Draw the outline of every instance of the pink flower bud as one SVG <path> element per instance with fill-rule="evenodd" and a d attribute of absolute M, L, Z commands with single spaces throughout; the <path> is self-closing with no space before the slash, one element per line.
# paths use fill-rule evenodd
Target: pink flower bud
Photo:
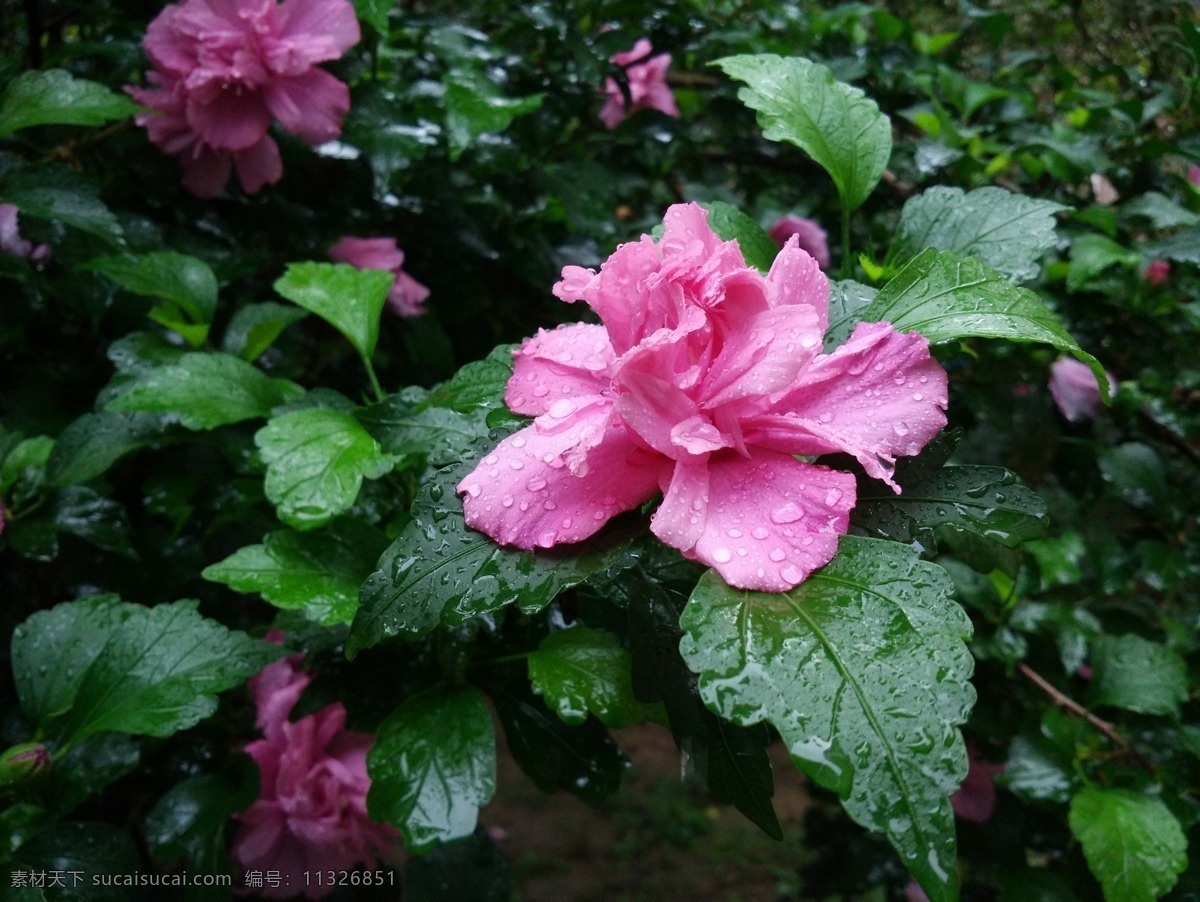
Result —
<path fill-rule="evenodd" d="M 1160 286 L 1166 284 L 1169 280 L 1171 269 L 1169 262 L 1161 259 L 1153 259 L 1146 267 L 1142 274 L 1142 280 L 1153 286 Z"/>
<path fill-rule="evenodd" d="M 828 247 L 826 231 L 815 221 L 789 213 L 779 218 L 768 230 L 771 238 L 781 249 L 791 236 L 796 235 L 800 247 L 814 258 L 822 270 L 827 270 L 830 263 L 830 255 Z"/>

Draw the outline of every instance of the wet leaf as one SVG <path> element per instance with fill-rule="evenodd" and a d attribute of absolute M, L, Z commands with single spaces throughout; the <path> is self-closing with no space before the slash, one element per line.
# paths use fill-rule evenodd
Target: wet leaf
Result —
<path fill-rule="evenodd" d="M 929 248 L 973 257 L 1014 282 L 1022 282 L 1036 277 L 1039 271 L 1038 260 L 1056 241 L 1054 213 L 1067 208 L 1054 202 L 1012 193 L 1000 187 L 988 186 L 965 193 L 959 188 L 936 186 L 907 201 L 903 209 L 890 254 L 898 261 L 906 260 Z"/>
<path fill-rule="evenodd" d="M 232 781 L 218 774 L 199 774 L 185 779 L 168 790 L 147 814 L 145 822 L 145 837 L 150 854 L 161 863 L 184 858 L 190 872 L 205 874 L 228 874 L 233 871 L 226 848 L 225 829 L 233 814 L 245 808 L 251 801 Z M 200 897 L 216 897 L 215 891 Z"/>
<path fill-rule="evenodd" d="M 97 187 L 83 176 L 64 166 L 56 165 L 44 165 L 19 170 L 7 176 L 0 187 L 0 199 L 18 207 L 22 215 L 60 222 L 98 237 L 111 246 L 123 245 L 122 228 L 116 217 L 100 199 Z"/>
<path fill-rule="evenodd" d="M 879 292 L 875 288 L 850 280 L 830 281 L 829 306 L 829 325 L 825 333 L 823 350 L 828 353 L 846 342 L 864 313 Z"/>
<path fill-rule="evenodd" d="M 13 672 L 23 711 L 42 731 L 68 745 L 103 730 L 163 737 L 197 723 L 217 709 L 216 694 L 240 684 L 282 653 L 276 646 L 254 639 L 198 615 L 196 601 L 181 601 L 149 608 L 121 602 L 113 596 L 95 596 L 63 604 L 30 616 L 14 632 L 12 648 Z"/>
<path fill-rule="evenodd" d="M 57 871 L 64 875 L 63 886 L 54 888 L 52 896 L 38 889 L 35 899 L 52 899 L 56 902 L 124 902 L 130 898 L 129 887 L 93 885 L 93 875 L 127 875 L 139 872 L 140 858 L 133 842 L 127 834 L 107 823 L 74 821 L 43 826 L 13 854 L 9 864 L 14 871 L 36 871 L 46 874 L 45 882 L 49 884 L 50 874 Z M 79 874 L 77 883 L 72 874 Z"/>
<path fill-rule="evenodd" d="M 1119 636 L 1100 636 L 1092 645 L 1093 678 L 1089 691 L 1090 704 L 1097 706 L 1109 705 L 1146 714 L 1173 715 L 1188 697 L 1188 683 L 1186 662 L 1176 651 L 1165 645 L 1130 634 Z"/>
<path fill-rule="evenodd" d="M 778 251 L 778 247 L 763 228 L 754 220 L 730 204 L 718 201 L 701 205 L 708 211 L 708 224 L 715 234 L 724 240 L 736 240 L 746 263 L 764 273 L 769 271 Z"/>
<path fill-rule="evenodd" d="M 591 713 L 609 728 L 619 728 L 630 722 L 645 722 L 646 712 L 634 696 L 631 679 L 629 652 L 621 646 L 617 636 L 604 630 L 577 627 L 557 631 L 546 636 L 528 659 L 529 679 L 534 692 L 542 696 L 566 724 L 581 724 Z"/>
<path fill-rule="evenodd" d="M 269 302 L 245 305 L 235 313 L 223 335 L 222 350 L 249 362 L 258 358 L 278 337 L 286 327 L 304 318 L 308 314 L 291 306 Z"/>
<path fill-rule="evenodd" d="M 1119 264 L 1126 267 L 1133 267 L 1141 260 L 1141 255 L 1125 246 L 1101 235 L 1089 234 L 1078 237 L 1072 242 L 1067 277 L 1067 287 L 1069 291 L 1078 291 L 1092 278 L 1112 266 Z"/>
<path fill-rule="evenodd" d="M 1087 787 L 1072 799 L 1069 814 L 1070 829 L 1079 840 L 1090 869 L 1100 882 L 1107 902 L 1151 902 L 1169 891 L 1187 866 L 1187 839 L 1177 819 L 1160 800 L 1130 790 Z"/>
<path fill-rule="evenodd" d="M 254 437 L 267 468 L 265 491 L 268 499 L 277 505 L 277 514 L 284 523 L 301 530 L 312 529 L 349 510 L 357 498 L 364 478 L 375 479 L 389 473 L 395 462 L 352 415 L 341 410 L 320 407 L 297 410 L 272 418 Z"/>
<path fill-rule="evenodd" d="M 357 419 L 380 444 L 385 453 L 398 457 L 406 455 L 425 455 L 433 466 L 445 466 L 460 460 L 476 440 L 488 434 L 485 410 L 479 409 L 466 413 L 443 407 L 425 406 L 422 399 L 411 399 L 405 395 L 393 395 L 358 412 Z"/>
<path fill-rule="evenodd" d="M 621 775 L 630 763 L 598 720 L 590 719 L 576 726 L 567 725 L 534 696 L 519 691 L 507 691 L 500 687 L 491 687 L 490 692 L 511 753 L 518 764 L 543 792 L 551 793 L 559 789 L 566 790 L 590 805 L 599 806 L 619 789 Z"/>
<path fill-rule="evenodd" d="M 1103 397 L 1108 400 L 1110 391 L 1107 376 L 1097 359 L 1082 350 L 1040 298 L 1032 291 L 1012 284 L 999 273 L 971 258 L 962 258 L 951 252 L 929 249 L 922 252 L 882 288 L 862 317 L 865 321 L 890 321 L 899 331 L 918 331 L 936 345 L 970 337 L 999 338 L 1020 342 L 1043 342 L 1069 353 L 1089 365 L 1096 377 Z"/>
<path fill-rule="evenodd" d="M 164 304 L 149 311 L 150 318 L 184 337 L 194 347 L 199 349 L 206 341 L 217 303 L 218 285 L 214 271 L 201 259 L 173 252 L 157 252 L 139 256 L 123 255 L 92 259 L 85 267 L 100 273 L 131 293 L 163 300 Z"/>
<path fill-rule="evenodd" d="M 175 415 L 187 429 L 205 430 L 245 420 L 268 417 L 273 407 L 301 398 L 304 389 L 290 381 L 272 378 L 245 361 L 226 353 L 185 353 L 177 363 L 146 369 L 106 403 L 107 410 Z"/>
<path fill-rule="evenodd" d="M 954 466 L 942 468 L 913 481 L 899 479 L 903 490 L 899 496 L 877 483 L 861 494 L 852 515 L 855 522 L 880 537 L 908 543 L 938 527 L 951 526 L 971 532 L 1010 548 L 1018 547 L 1026 541 L 1043 536 L 1049 524 L 1044 503 L 1033 491 L 1019 484 L 1014 474 L 1002 468 L 978 466 Z"/>
<path fill-rule="evenodd" d="M 267 534 L 262 544 L 243 547 L 221 562 L 209 566 L 201 574 L 203 578 L 227 585 L 236 591 L 261 594 L 264 599 L 282 609 L 303 611 L 309 620 L 325 625 L 351 622 L 358 605 L 359 588 L 373 570 L 388 541 L 384 535 L 363 521 L 347 518 L 336 521 L 323 530 L 304 533 L 284 529 Z"/>
<path fill-rule="evenodd" d="M 55 124 L 96 126 L 131 115 L 140 108 L 129 97 L 115 92 L 100 83 L 74 77 L 64 69 L 48 69 L 24 72 L 9 83 L 0 97 L 0 137 L 30 126 Z"/>
<path fill-rule="evenodd" d="M 168 427 L 161 416 L 148 413 L 125 413 L 102 411 L 83 415 L 68 425 L 58 437 L 46 467 L 46 479 L 51 485 L 64 486 L 85 482 L 103 474 L 116 462 L 132 452 L 163 439 Z"/>
<path fill-rule="evenodd" d="M 519 98 L 509 98 L 484 75 L 467 69 L 461 69 L 452 74 L 446 85 L 444 99 L 446 111 L 446 125 L 450 147 L 448 156 L 452 162 L 458 160 L 462 153 L 477 138 L 486 133 L 505 131 L 515 118 L 532 112 L 538 108 L 546 96 L 543 92 Z"/>
<path fill-rule="evenodd" d="M 728 57 L 713 62 L 731 77 L 748 85 L 738 91 L 739 100 L 758 113 L 758 122 L 768 140 L 791 142 L 806 151 L 832 177 L 844 208 L 851 211 L 862 205 L 880 179 L 891 155 L 892 143 L 890 120 L 859 88 L 837 81 L 826 67 L 800 57 L 783 58 L 769 53 Z"/>
<path fill-rule="evenodd" d="M 286 299 L 319 316 L 339 331 L 364 358 L 371 358 L 379 336 L 380 317 L 387 295 L 395 280 L 394 274 L 378 270 L 359 270 L 347 264 L 337 264 L 304 262 L 289 264 L 285 274 L 274 283 L 275 290 Z"/>
<path fill-rule="evenodd" d="M 646 532 L 643 524 L 611 526 L 591 539 L 552 550 L 533 552 L 516 551 L 499 546 L 487 535 L 467 527 L 455 486 L 476 465 L 475 453 L 462 462 L 440 471 L 419 490 L 411 508 L 411 520 L 380 560 L 377 571 L 363 584 L 360 608 L 352 626 L 346 650 L 352 655 L 396 634 L 412 640 L 430 633 L 441 623 L 460 624 L 473 617 L 516 603 L 526 614 L 541 610 L 561 592 L 607 569 L 630 566 L 635 560 L 631 548 Z"/>
<path fill-rule="evenodd" d="M 1001 783 L 1023 800 L 1060 804 L 1068 801 L 1079 782 L 1071 757 L 1064 755 L 1049 741 L 1039 736 L 1032 739 L 1018 735 L 1011 743 Z"/>
<path fill-rule="evenodd" d="M 887 836 L 932 900 L 957 898 L 954 823 L 949 798 L 967 774 L 966 748 L 955 725 L 964 722 L 975 699 L 969 680 L 974 664 L 964 642 L 972 627 L 964 612 L 948 598 L 951 583 L 943 571 L 897 543 L 843 536 L 837 557 L 790 593 L 768 594 L 733 590 L 711 571 L 700 581 L 683 614 L 681 652 L 689 667 L 699 675 L 701 696 L 713 711 L 743 726 L 767 720 L 778 730 L 797 764 L 818 783 L 837 792 L 852 819 Z"/>
<path fill-rule="evenodd" d="M 418 853 L 440 842 L 470 836 L 475 829 L 479 810 L 495 793 L 495 741 L 491 715 L 482 695 L 466 686 L 421 693 L 403 702 L 378 728 L 376 740 L 367 757 L 368 772 L 372 782 L 368 797 L 368 809 L 373 819 L 390 822 L 400 828 L 407 850 Z"/>
<path fill-rule="evenodd" d="M 503 399 L 507 383 L 513 372 L 513 355 L 517 345 L 505 344 L 496 347 L 482 360 L 466 364 L 448 380 L 430 391 L 419 409 L 430 407 L 446 408 L 465 413 L 469 413 L 479 408 L 490 410 L 505 408 Z"/>
<path fill-rule="evenodd" d="M 57 557 L 59 550 L 58 536 L 63 533 L 74 535 L 102 549 L 136 560 L 138 556 L 129 539 L 129 518 L 124 508 L 117 502 L 103 496 L 87 486 L 69 486 L 50 493 L 45 504 L 30 515 L 15 522 L 5 533 L 12 549 L 25 556 L 48 561 Z"/>

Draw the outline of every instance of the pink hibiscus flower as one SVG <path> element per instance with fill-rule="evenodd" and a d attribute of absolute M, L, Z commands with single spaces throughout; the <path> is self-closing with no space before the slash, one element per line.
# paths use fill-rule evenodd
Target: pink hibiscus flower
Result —
<path fill-rule="evenodd" d="M 795 235 L 801 248 L 809 253 L 823 270 L 829 269 L 830 259 L 826 231 L 815 221 L 789 213 L 779 218 L 769 229 L 769 235 L 779 247 L 783 247 L 791 236 Z"/>
<path fill-rule="evenodd" d="M 152 87 L 127 89 L 136 100 L 156 112 L 139 114 L 135 121 L 147 128 L 151 141 L 182 162 L 185 188 L 201 197 L 217 196 L 235 168 L 244 189 L 250 194 L 282 177 L 279 149 L 267 133 L 272 120 L 313 146 L 338 136 L 349 105 L 349 88 L 316 64 L 337 59 L 361 38 L 354 8 L 345 0 L 194 0 L 167 6 L 150 24 L 143 44 L 155 69 L 146 77 Z"/>
<path fill-rule="evenodd" d="M 405 257 L 393 238 L 363 238 L 344 236 L 328 250 L 329 257 L 335 262 L 346 263 L 360 269 L 376 269 L 394 273 L 395 280 L 387 296 L 388 304 L 395 313 L 403 317 L 414 317 L 422 315 L 426 312 L 422 304 L 430 293 L 428 288 L 402 270 Z"/>
<path fill-rule="evenodd" d="M 1196 186 L 1200 186 L 1200 165 L 1192 164 L 1188 168 L 1186 177 L 1190 184 Z"/>
<path fill-rule="evenodd" d="M 652 45 L 648 39 L 642 37 L 630 50 L 615 54 L 610 61 L 624 68 L 628 84 L 629 100 L 614 77 L 607 78 L 605 87 L 606 101 L 600 113 L 600 118 L 608 129 L 613 129 L 626 117 L 641 109 L 656 109 L 669 116 L 678 118 L 680 114 L 674 96 L 666 82 L 666 72 L 671 62 L 671 55 L 664 53 L 651 57 Z"/>
<path fill-rule="evenodd" d="M 50 247 L 46 244 L 42 244 L 35 247 L 32 243 L 22 238 L 19 231 L 18 219 L 19 209 L 11 203 L 0 203 L 0 253 L 25 258 L 37 263 L 50 256 Z"/>
<path fill-rule="evenodd" d="M 1170 280 L 1171 267 L 1168 261 L 1160 259 L 1153 259 L 1147 265 L 1142 274 L 1142 278 L 1146 283 L 1157 287 L 1165 284 Z"/>
<path fill-rule="evenodd" d="M 708 227 L 706 211 L 691 203 L 669 208 L 661 242 L 647 236 L 618 248 L 598 273 L 568 265 L 553 292 L 563 301 L 585 300 L 604 325 L 575 324 L 540 332 L 519 348 L 504 400 L 512 411 L 535 417 L 534 423 L 507 438 L 461 481 L 466 522 L 503 544 L 529 549 L 585 540 L 614 515 L 637 507 L 662 490 L 664 497 L 650 524 L 655 535 L 685 555 L 715 568 L 731 586 L 768 591 L 788 590 L 832 558 L 857 496 L 854 476 L 796 458 L 842 451 L 854 455 L 870 475 L 891 484 L 896 456 L 916 454 L 946 423 L 947 381 L 922 335 L 899 333 L 888 323 L 861 323 L 843 347 L 823 354 L 821 341 L 828 324 L 828 282 L 814 259 L 790 238 L 766 276 L 746 264 L 736 241 L 721 241 Z"/>
<path fill-rule="evenodd" d="M 1079 422 L 1094 418 L 1103 410 L 1104 404 L 1095 376 L 1087 365 L 1076 359 L 1063 357 L 1052 364 L 1049 385 L 1052 397 L 1062 415 L 1070 422 Z M 1111 375 L 1106 374 L 1109 382 L 1110 393 L 1116 391 L 1116 384 Z"/>
<path fill-rule="evenodd" d="M 956 816 L 963 820 L 981 824 L 989 820 L 994 812 L 996 801 L 995 777 L 1005 771 L 1004 764 L 993 763 L 982 757 L 973 743 L 968 742 L 969 771 L 959 790 L 951 798 L 951 805 Z"/>
<path fill-rule="evenodd" d="M 268 665 L 249 685 L 258 709 L 256 722 L 265 737 L 245 747 L 261 771 L 261 794 L 251 807 L 234 817 L 241 823 L 230 853 L 243 870 L 274 871 L 291 878 L 290 885 L 260 889 L 261 894 L 270 898 L 288 898 L 302 891 L 311 899 L 328 894 L 330 886 L 307 886 L 301 874 L 325 870 L 350 870 L 360 863 L 375 868 L 376 854 L 396 846 L 396 833 L 391 827 L 373 822 L 366 813 L 366 796 L 370 785 L 365 758 L 374 738 L 369 735 L 345 730 L 346 711 L 339 702 L 292 723 L 287 717 L 312 678 L 298 669 L 303 655 L 296 654 Z"/>

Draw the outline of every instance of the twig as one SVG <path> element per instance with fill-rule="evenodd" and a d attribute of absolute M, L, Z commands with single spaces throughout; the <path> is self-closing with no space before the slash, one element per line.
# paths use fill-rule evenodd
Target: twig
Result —
<path fill-rule="evenodd" d="M 1096 716 L 1079 703 L 1064 694 L 1026 664 L 1022 662 L 1017 665 L 1022 674 L 1050 697 L 1054 704 L 1069 713 L 1083 718 L 1106 737 L 1122 752 L 1128 754 L 1148 769 L 1152 769 L 1150 765 L 1117 731 L 1114 725 Z"/>

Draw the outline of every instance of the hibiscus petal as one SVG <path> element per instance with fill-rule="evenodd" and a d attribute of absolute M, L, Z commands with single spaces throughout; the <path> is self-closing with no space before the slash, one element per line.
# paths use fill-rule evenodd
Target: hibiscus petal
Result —
<path fill-rule="evenodd" d="M 540 330 L 536 336 L 526 340 L 515 354 L 514 371 L 506 387 L 505 404 L 515 413 L 533 416 L 544 415 L 557 400 L 599 395 L 609 386 L 611 369 L 616 358 L 606 332 L 602 326 L 579 323 L 560 327 L 552 331 Z"/>
<path fill-rule="evenodd" d="M 692 547 L 683 549 L 686 556 L 712 566 L 728 584 L 738 588 L 770 592 L 787 591 L 835 556 L 839 536 L 848 530 L 849 513 L 856 501 L 855 479 L 850 474 L 795 460 L 789 455 L 757 451 L 751 460 L 729 452 L 709 460 L 707 479 L 708 503 L 702 512 L 703 532 Z"/>
<path fill-rule="evenodd" d="M 277 144 L 269 137 L 265 137 L 262 141 L 250 148 L 233 154 L 233 159 L 240 183 L 247 194 L 254 194 L 265 185 L 277 182 L 282 176 L 282 162 Z"/>
<path fill-rule="evenodd" d="M 277 11 L 280 37 L 289 44 L 294 54 L 308 64 L 336 59 L 361 39 L 361 33 L 353 6 L 344 0 L 283 0 Z"/>
<path fill-rule="evenodd" d="M 756 396 L 761 397 L 779 392 L 791 386 L 801 370 L 819 351 L 823 330 L 818 326 L 816 312 L 808 306 L 787 306 L 764 310 L 758 314 L 735 324 L 733 332 L 726 336 L 723 348 L 705 375 L 699 394 L 706 409 Z"/>
<path fill-rule="evenodd" d="M 344 236 L 328 249 L 328 257 L 335 262 L 345 263 L 361 269 L 376 269 L 391 272 L 399 271 L 404 261 L 404 253 L 399 250 L 395 239 L 387 237 L 365 238 L 350 236 Z"/>
<path fill-rule="evenodd" d="M 659 458 L 636 447 L 622 423 L 613 415 L 611 402 L 596 399 L 556 421 L 550 412 L 529 427 L 503 440 L 455 489 L 463 494 L 466 525 L 484 532 L 498 542 L 529 550 L 583 540 L 598 531 L 612 516 L 634 508 L 651 497 L 658 488 Z"/>
<path fill-rule="evenodd" d="M 198 197 L 207 199 L 217 197 L 228 182 L 232 167 L 232 156 L 227 152 L 214 150 L 198 144 L 193 151 L 180 156 L 180 162 L 184 172 L 182 183 L 188 191 Z"/>
<path fill-rule="evenodd" d="M 265 105 L 284 128 L 310 144 L 315 145 L 331 140 L 340 134 L 343 120 L 350 107 L 350 96 L 348 86 L 324 70 L 315 68 L 300 74 L 276 80 L 264 90 Z"/>
<path fill-rule="evenodd" d="M 821 270 L 818 260 L 800 247 L 798 237 L 793 235 L 778 253 L 766 278 L 775 288 L 774 304 L 778 306 L 797 305 L 807 305 L 815 310 L 822 336 L 828 327 L 828 299 L 829 291 L 828 280 Z"/>
<path fill-rule="evenodd" d="M 664 500 L 652 517 L 651 526 L 652 532 L 665 543 L 682 551 L 690 557 L 689 552 L 702 537 L 705 526 L 704 518 L 709 504 L 709 466 L 706 460 L 681 460 L 677 462 L 664 489 Z"/>
<path fill-rule="evenodd" d="M 896 456 L 914 455 L 946 425 L 947 377 L 940 365 L 929 354 L 928 340 L 917 333 L 899 333 L 888 323 L 860 323 L 848 341 L 829 355 L 821 355 L 802 373 L 800 385 L 778 400 L 767 415 L 743 419 L 745 442 L 797 455 L 844 451 L 856 457 L 868 474 L 899 490 L 892 478 Z"/>
<path fill-rule="evenodd" d="M 265 137 L 271 122 L 271 113 L 258 91 L 246 91 L 235 85 L 231 85 L 230 89 L 217 93 L 211 102 L 201 103 L 190 97 L 186 107 L 187 122 L 202 142 L 218 150 L 237 151 L 252 147 Z"/>

